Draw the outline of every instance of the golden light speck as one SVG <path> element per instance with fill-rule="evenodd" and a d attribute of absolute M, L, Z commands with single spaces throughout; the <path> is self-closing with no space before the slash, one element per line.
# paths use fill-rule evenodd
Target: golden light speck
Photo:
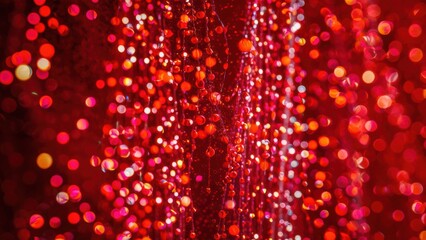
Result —
<path fill-rule="evenodd" d="M 50 61 L 48 59 L 44 58 L 40 58 L 37 62 L 37 66 L 40 70 L 45 71 L 46 71 L 50 70 L 51 66 Z"/>
<path fill-rule="evenodd" d="M 346 74 L 346 69 L 344 67 L 340 66 L 339 66 L 335 68 L 334 71 L 335 76 L 341 78 L 345 76 Z"/>
<path fill-rule="evenodd" d="M 392 22 L 388 21 L 383 21 L 379 23 L 378 28 L 379 33 L 383 35 L 389 35 L 392 30 L 393 26 Z"/>
<path fill-rule="evenodd" d="M 47 169 L 50 168 L 53 162 L 53 159 L 51 155 L 47 153 L 43 153 L 39 154 L 36 160 L 36 162 L 39 168 L 43 169 Z"/>
<path fill-rule="evenodd" d="M 373 71 L 368 70 L 364 72 L 362 76 L 362 80 L 366 83 L 369 84 L 373 83 L 375 79 L 375 75 Z"/>
<path fill-rule="evenodd" d="M 387 95 L 382 95 L 384 96 L 380 96 L 377 101 L 377 105 L 382 109 L 386 109 L 390 107 L 392 104 L 392 99 Z"/>
<path fill-rule="evenodd" d="M 17 67 L 15 71 L 15 75 L 17 79 L 22 81 L 26 81 L 30 79 L 32 75 L 32 70 L 30 66 L 28 65 L 22 64 Z"/>

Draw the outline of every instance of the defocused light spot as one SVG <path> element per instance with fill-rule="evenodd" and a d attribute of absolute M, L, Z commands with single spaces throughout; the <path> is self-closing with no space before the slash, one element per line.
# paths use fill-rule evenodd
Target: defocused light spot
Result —
<path fill-rule="evenodd" d="M 421 49 L 417 48 L 412 48 L 414 49 L 411 49 L 409 53 L 409 57 L 411 61 L 416 63 L 421 61 L 423 58 L 423 51 Z"/>
<path fill-rule="evenodd" d="M 83 119 L 79 119 L 76 124 L 77 128 L 77 129 L 81 130 L 85 130 L 89 127 L 89 123 L 87 119 L 81 118 Z"/>
<path fill-rule="evenodd" d="M 15 75 L 18 79 L 22 81 L 26 81 L 30 79 L 32 75 L 32 70 L 30 66 L 23 64 L 17 67 L 15 71 Z"/>
<path fill-rule="evenodd" d="M 384 96 L 380 96 L 377 101 L 377 105 L 382 109 L 386 109 L 390 107 L 392 104 L 392 99 L 387 95 L 382 95 Z"/>
<path fill-rule="evenodd" d="M 41 108 L 46 109 L 50 108 L 52 105 L 53 101 L 51 97 L 46 95 L 47 96 L 42 96 L 39 101 L 39 104 Z"/>
<path fill-rule="evenodd" d="M 60 132 L 59 134 L 58 132 L 56 139 L 59 144 L 67 144 L 69 141 L 69 137 L 68 133 L 64 132 Z"/>
<path fill-rule="evenodd" d="M 29 220 L 29 224 L 32 228 L 37 229 L 38 229 L 42 228 L 44 224 L 44 220 L 43 216 L 42 216 L 38 214 L 35 214 L 31 216 Z"/>
<path fill-rule="evenodd" d="M 39 154 L 36 161 L 39 168 L 43 169 L 47 169 L 52 165 L 53 161 L 52 156 L 50 154 L 46 153 L 42 153 L 40 154 Z"/>

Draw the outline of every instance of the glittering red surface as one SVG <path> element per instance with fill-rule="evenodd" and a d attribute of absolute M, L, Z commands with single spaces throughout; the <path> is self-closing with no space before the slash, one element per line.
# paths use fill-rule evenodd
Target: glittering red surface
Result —
<path fill-rule="evenodd" d="M 159 0 L 2 0 L 0 4 L 0 194 L 0 239 L 144 239 L 426 239 L 425 159 L 426 137 L 426 76 L 425 52 L 426 4 L 420 0 L 324 0 L 189 0 L 185 1 Z"/>

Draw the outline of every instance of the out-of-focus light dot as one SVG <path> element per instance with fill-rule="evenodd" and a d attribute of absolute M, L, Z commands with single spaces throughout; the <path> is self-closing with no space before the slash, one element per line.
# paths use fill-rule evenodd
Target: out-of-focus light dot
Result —
<path fill-rule="evenodd" d="M 59 217 L 52 217 L 51 219 L 50 217 L 49 223 L 50 227 L 54 229 L 59 228 L 61 225 L 61 221 Z"/>
<path fill-rule="evenodd" d="M 40 23 L 36 25 L 35 24 L 34 28 L 37 32 L 38 33 L 42 33 L 44 32 L 46 28 L 44 24 L 42 23 Z"/>
<path fill-rule="evenodd" d="M 45 4 L 46 0 L 34 0 L 34 2 L 37 6 L 41 6 Z"/>
<path fill-rule="evenodd" d="M 106 83 L 108 87 L 112 87 L 116 86 L 117 82 L 117 81 L 114 77 L 110 77 L 108 78 Z"/>
<path fill-rule="evenodd" d="M 364 169 L 368 168 L 369 164 L 369 162 L 368 158 L 364 157 L 360 157 L 355 160 L 355 161 L 357 165 L 357 167 L 362 168 L 360 169 Z"/>
<path fill-rule="evenodd" d="M 414 38 L 415 38 L 419 37 L 422 33 L 422 27 L 418 24 L 414 24 L 410 25 L 410 26 L 408 30 L 410 36 Z"/>
<path fill-rule="evenodd" d="M 64 192 L 60 192 L 56 195 L 56 199 L 57 203 L 62 205 L 67 203 L 69 201 L 69 197 L 68 193 Z"/>
<path fill-rule="evenodd" d="M 95 221 L 96 217 L 95 213 L 91 211 L 88 211 L 84 213 L 83 216 L 83 220 L 88 223 L 91 223 Z"/>
<path fill-rule="evenodd" d="M 65 132 L 60 132 L 59 134 L 58 132 L 56 139 L 58 143 L 63 145 L 68 143 L 69 141 L 69 134 Z"/>
<path fill-rule="evenodd" d="M 43 169 L 47 169 L 52 165 L 53 161 L 53 159 L 51 155 L 47 153 L 42 153 L 38 155 L 36 162 L 39 168 Z"/>
<path fill-rule="evenodd" d="M 422 202 L 416 201 L 412 204 L 412 211 L 416 214 L 423 214 L 425 211 L 425 207 Z"/>
<path fill-rule="evenodd" d="M 123 70 L 130 70 L 128 69 L 132 68 L 133 65 L 131 61 L 127 59 L 123 62 L 122 66 Z"/>
<path fill-rule="evenodd" d="M 421 49 L 417 48 L 412 48 L 414 49 L 411 49 L 409 53 L 409 57 L 411 61 L 416 63 L 421 61 L 423 58 L 423 51 Z"/>
<path fill-rule="evenodd" d="M 89 203 L 85 202 L 84 202 L 80 204 L 79 208 L 80 212 L 84 213 L 91 210 L 91 207 Z"/>
<path fill-rule="evenodd" d="M 345 76 L 346 74 L 346 69 L 344 67 L 340 66 L 339 66 L 335 68 L 334 71 L 335 76 L 341 78 Z"/>
<path fill-rule="evenodd" d="M 231 210 L 235 208 L 235 201 L 233 200 L 227 200 L 225 203 L 225 208 Z"/>
<path fill-rule="evenodd" d="M 228 231 L 231 236 L 235 236 L 239 235 L 240 231 L 239 227 L 238 226 L 234 224 L 235 225 L 231 225 L 228 230 Z"/>
<path fill-rule="evenodd" d="M 338 203 L 335 208 L 335 211 L 337 215 L 342 216 L 346 215 L 348 211 L 348 209 L 346 205 L 347 204 L 342 203 Z"/>
<path fill-rule="evenodd" d="M 321 136 L 320 138 L 319 136 L 318 142 L 320 146 L 324 147 L 328 146 L 330 142 L 329 138 L 325 136 Z"/>
<path fill-rule="evenodd" d="M 374 213 L 378 213 L 382 212 L 384 207 L 382 203 L 383 202 L 377 201 L 375 201 L 371 203 L 371 209 Z"/>
<path fill-rule="evenodd" d="M 249 52 L 252 48 L 253 46 L 253 42 L 251 40 L 244 38 L 245 39 L 241 39 L 238 44 L 238 47 L 241 52 Z"/>
<path fill-rule="evenodd" d="M 311 49 L 313 50 L 309 51 L 309 57 L 313 59 L 318 59 L 320 55 L 320 52 L 316 49 Z"/>
<path fill-rule="evenodd" d="M 403 220 L 405 217 L 405 215 L 403 211 L 399 210 L 395 210 L 392 214 L 392 217 L 394 221 L 399 222 L 403 221 Z"/>
<path fill-rule="evenodd" d="M 345 160 L 348 156 L 348 152 L 344 149 L 342 149 L 338 151 L 337 155 L 340 160 Z"/>
<path fill-rule="evenodd" d="M 302 196 L 302 192 L 301 191 L 297 191 L 294 193 L 294 197 L 297 198 L 301 198 Z"/>
<path fill-rule="evenodd" d="M 129 78 L 127 77 L 123 79 L 123 85 L 128 87 L 132 85 L 132 81 L 133 82 L 131 78 Z"/>
<path fill-rule="evenodd" d="M 46 44 L 42 44 L 39 49 L 39 52 L 42 57 L 49 59 L 53 57 L 55 53 L 55 49 L 53 45 L 48 43 L 44 43 Z"/>
<path fill-rule="evenodd" d="M 366 130 L 370 132 L 374 132 L 377 128 L 378 126 L 376 122 L 372 120 L 370 120 L 366 122 L 364 126 Z"/>
<path fill-rule="evenodd" d="M 378 151 L 384 151 L 386 149 L 387 145 L 386 141 L 380 138 L 381 139 L 376 139 L 373 143 L 373 147 Z"/>
<path fill-rule="evenodd" d="M 417 182 L 416 182 L 412 184 L 411 185 L 411 190 L 414 195 L 420 195 L 422 194 L 424 189 L 422 184 Z"/>
<path fill-rule="evenodd" d="M 191 201 L 190 197 L 186 196 L 184 196 L 181 198 L 181 202 L 182 206 L 187 207 L 191 204 Z"/>
<path fill-rule="evenodd" d="M 4 70 L 0 72 L 0 83 L 4 85 L 10 85 L 13 81 L 13 75 L 10 71 L 6 70 Z"/>
<path fill-rule="evenodd" d="M 121 53 L 123 53 L 125 51 L 125 47 L 123 45 L 119 45 L 117 48 L 117 50 Z"/>
<path fill-rule="evenodd" d="M 426 240 L 426 229 L 425 231 L 421 231 L 419 235 L 419 239 L 422 240 Z"/>
<path fill-rule="evenodd" d="M 103 80 L 97 80 L 96 83 L 96 87 L 99 89 L 103 89 L 105 86 L 105 81 Z"/>
<path fill-rule="evenodd" d="M 357 0 L 345 0 L 345 3 L 348 5 L 353 5 L 357 3 Z"/>
<path fill-rule="evenodd" d="M 383 35 L 389 35 L 392 30 L 393 26 L 393 23 L 389 21 L 383 21 L 379 23 L 378 28 L 379 33 Z"/>
<path fill-rule="evenodd" d="M 51 107 L 53 102 L 52 98 L 49 96 L 45 95 L 40 98 L 39 103 L 40 107 L 44 109 L 47 109 Z"/>
<path fill-rule="evenodd" d="M 69 213 L 68 217 L 68 221 L 70 224 L 74 224 L 74 225 L 80 222 L 80 215 L 76 212 L 73 212 Z"/>
<path fill-rule="evenodd" d="M 105 228 L 103 224 L 99 222 L 95 223 L 93 227 L 93 232 L 94 230 L 95 234 L 100 235 L 104 234 L 105 230 Z"/>
<path fill-rule="evenodd" d="M 346 97 L 342 95 L 341 95 L 337 97 L 336 97 L 335 101 L 335 105 L 340 108 L 344 107 L 346 105 L 347 101 Z"/>
<path fill-rule="evenodd" d="M 79 161 L 75 159 L 70 159 L 67 164 L 68 169 L 72 171 L 74 171 L 78 169 L 79 167 Z"/>
<path fill-rule="evenodd" d="M 17 67 L 15 71 L 15 75 L 18 79 L 22 81 L 26 81 L 30 79 L 32 75 L 33 72 L 30 66 L 28 65 L 22 64 Z"/>
<path fill-rule="evenodd" d="M 59 26 L 59 21 L 54 17 L 51 18 L 50 17 L 47 23 L 48 27 L 52 29 L 57 29 Z"/>
<path fill-rule="evenodd" d="M 97 12 L 93 10 L 88 10 L 86 13 L 86 18 L 89 20 L 95 20 L 97 17 Z"/>
<path fill-rule="evenodd" d="M 92 97 L 88 97 L 87 99 L 86 97 L 85 103 L 87 107 L 91 107 L 90 108 L 95 106 L 96 104 L 96 99 Z"/>
<path fill-rule="evenodd" d="M 76 124 L 77 129 L 81 130 L 85 130 L 88 129 L 89 125 L 89 123 L 87 119 L 82 118 L 78 120 Z"/>
<path fill-rule="evenodd" d="M 43 5 L 45 6 L 41 6 L 39 9 L 39 14 L 43 17 L 47 17 L 51 14 L 51 10 L 49 6 Z"/>
<path fill-rule="evenodd" d="M 43 216 L 42 216 L 39 214 L 34 214 L 30 217 L 29 222 L 29 224 L 32 228 L 37 229 L 39 229 L 43 227 L 45 221 L 44 220 Z"/>
<path fill-rule="evenodd" d="M 325 232 L 324 235 L 324 240 L 335 240 L 336 238 L 336 233 L 330 230 L 329 230 Z"/>
<path fill-rule="evenodd" d="M 61 186 L 63 182 L 63 178 L 59 175 L 55 175 L 51 177 L 50 182 L 51 186 L 56 188 Z"/>
<path fill-rule="evenodd" d="M 379 5 L 375 4 L 370 4 L 369 6 L 368 4 L 367 11 L 367 15 L 372 18 L 378 18 L 381 14 L 381 9 Z"/>
<path fill-rule="evenodd" d="M 50 70 L 51 66 L 50 61 L 48 59 L 44 58 L 40 58 L 37 62 L 37 65 L 38 69 L 43 70 L 41 71 L 46 71 Z"/>
<path fill-rule="evenodd" d="M 80 190 L 79 186 L 75 185 L 72 185 L 68 187 L 67 191 L 71 200 L 74 202 L 77 202 L 81 200 L 82 196 L 82 194 Z"/>
<path fill-rule="evenodd" d="M 69 30 L 68 26 L 64 25 L 59 25 L 57 31 L 58 29 L 58 33 L 62 36 L 64 36 L 68 35 L 69 31 Z"/>
<path fill-rule="evenodd" d="M 377 101 L 377 106 L 378 104 L 379 108 L 383 109 L 387 109 L 388 108 L 392 105 L 392 101 L 391 97 L 387 95 L 382 95 L 384 96 L 380 96 Z"/>
<path fill-rule="evenodd" d="M 11 61 L 12 64 L 16 66 L 20 65 L 21 64 L 28 64 L 31 62 L 32 56 L 30 52 L 26 50 L 21 50 L 23 51 L 16 52 L 11 56 L 7 62 Z"/>
<path fill-rule="evenodd" d="M 27 19 L 30 24 L 35 25 L 38 23 L 39 23 L 40 19 L 40 15 L 36 14 L 38 13 L 33 12 L 29 14 L 28 13 Z"/>
<path fill-rule="evenodd" d="M 71 4 L 68 8 L 68 12 L 70 16 L 76 16 L 80 13 L 80 9 L 78 5 L 74 4 Z"/>
<path fill-rule="evenodd" d="M 368 70 L 364 72 L 362 76 L 363 81 L 368 84 L 370 84 L 375 80 L 375 76 L 374 72 L 373 72 L 369 70 Z"/>
<path fill-rule="evenodd" d="M 38 32 L 34 29 L 28 29 L 26 32 L 26 37 L 29 41 L 33 41 L 37 39 L 38 37 Z"/>

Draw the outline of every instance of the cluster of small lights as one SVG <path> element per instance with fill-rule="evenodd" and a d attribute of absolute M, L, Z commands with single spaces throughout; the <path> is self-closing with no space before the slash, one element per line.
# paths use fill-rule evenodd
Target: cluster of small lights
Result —
<path fill-rule="evenodd" d="M 109 5 L 98 0 L 79 0 L 63 3 L 47 0 L 32 0 L 30 10 L 13 18 L 13 23 L 22 28 L 23 43 L 3 61 L 0 71 L 0 85 L 11 94 L 0 99 L 0 117 L 19 116 L 25 108 L 31 120 L 20 129 L 40 143 L 30 165 L 39 169 L 25 171 L 21 180 L 28 185 L 39 183 L 45 196 L 24 200 L 13 221 L 18 239 L 257 239 L 396 239 L 426 239 L 426 198 L 424 192 L 426 133 L 425 119 L 426 73 L 424 36 L 426 5 L 420 0 L 405 5 L 394 0 L 395 5 L 366 0 L 324 1 L 313 0 L 229 1 L 118 0 Z M 0 151 L 7 156 L 10 165 L 18 169 L 27 156 L 1 142 Z M 2 186 L 5 202 L 12 205 L 18 197 L 14 191 L 17 185 L 10 177 Z M 94 47 L 83 29 L 101 28 L 102 45 Z M 71 36 L 79 40 L 79 49 L 87 52 L 65 57 Z M 225 13 L 237 8 L 241 17 L 232 22 Z M 94 66 L 82 66 L 83 59 Z M 77 86 L 71 86 L 70 79 L 76 79 Z M 89 52 L 95 47 L 104 51 Z M 14 124 L 9 131 L 18 131 Z M 403 8 L 405 16 L 398 14 Z"/>

